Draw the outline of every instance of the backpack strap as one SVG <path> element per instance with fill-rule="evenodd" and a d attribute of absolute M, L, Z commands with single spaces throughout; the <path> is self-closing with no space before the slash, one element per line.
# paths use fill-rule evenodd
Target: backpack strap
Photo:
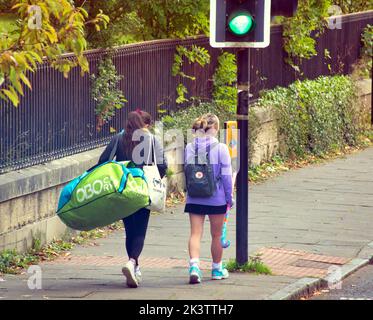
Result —
<path fill-rule="evenodd" d="M 198 147 L 196 141 L 195 141 L 194 145 L 195 143 L 195 163 L 197 166 L 199 158 L 198 151 Z"/>
<path fill-rule="evenodd" d="M 207 146 L 207 163 L 210 164 L 210 149 L 217 147 L 218 149 L 218 163 L 216 164 L 220 165 L 220 169 L 216 177 L 215 176 L 215 181 L 216 183 L 220 183 L 222 175 L 221 174 L 220 156 L 220 143 L 218 142 L 216 142 L 212 144 Z M 212 145 L 212 148 L 211 147 Z"/>
<path fill-rule="evenodd" d="M 220 165 L 220 169 L 216 178 L 216 181 L 219 182 L 221 181 L 221 176 L 222 178 L 221 172 L 222 170 L 220 162 L 220 144 L 218 141 L 215 145 L 218 149 L 218 165 Z"/>
<path fill-rule="evenodd" d="M 198 147 L 196 142 L 194 142 L 195 146 L 194 145 L 195 149 L 195 164 L 198 164 L 199 160 Z M 210 145 L 208 144 L 206 148 L 206 157 L 207 163 L 209 166 L 210 162 L 209 154 L 210 152 Z"/>

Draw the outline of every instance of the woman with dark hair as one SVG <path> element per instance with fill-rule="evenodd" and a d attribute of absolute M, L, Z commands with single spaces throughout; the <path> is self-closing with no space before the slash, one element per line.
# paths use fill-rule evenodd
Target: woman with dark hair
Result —
<path fill-rule="evenodd" d="M 151 117 L 149 113 L 138 109 L 128 114 L 126 125 L 125 133 L 119 135 L 119 141 L 115 156 L 117 161 L 121 161 L 132 160 L 140 169 L 147 163 L 147 159 L 152 159 L 149 164 L 153 162 L 152 135 L 148 129 L 151 124 Z M 137 288 L 142 279 L 139 264 L 139 257 L 143 249 L 150 213 L 149 209 L 143 208 L 123 219 L 126 235 L 126 248 L 129 260 L 122 269 L 122 271 L 127 280 L 127 285 L 132 288 Z M 167 164 L 162 147 L 158 140 L 154 136 L 154 151 L 159 172 L 163 179 L 167 169 Z M 109 160 L 110 156 L 118 137 L 114 137 L 101 155 L 99 160 L 99 164 L 103 163 Z"/>
<path fill-rule="evenodd" d="M 151 115 L 147 112 L 143 111 L 139 109 L 137 109 L 136 112 L 140 114 L 144 122 L 146 128 L 149 128 L 152 124 L 152 120 Z"/>

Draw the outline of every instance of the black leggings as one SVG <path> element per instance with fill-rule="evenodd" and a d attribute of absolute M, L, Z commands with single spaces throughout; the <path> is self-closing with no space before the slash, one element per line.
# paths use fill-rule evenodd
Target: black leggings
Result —
<path fill-rule="evenodd" d="M 125 227 L 126 237 L 126 248 L 129 258 L 135 259 L 137 265 L 138 263 L 138 259 L 142 251 L 147 230 L 150 213 L 148 209 L 143 208 L 128 217 L 124 218 L 123 221 Z"/>

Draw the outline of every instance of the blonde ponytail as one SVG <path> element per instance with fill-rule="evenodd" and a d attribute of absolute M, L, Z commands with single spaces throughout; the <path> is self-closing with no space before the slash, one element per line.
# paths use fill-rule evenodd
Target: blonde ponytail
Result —
<path fill-rule="evenodd" d="M 194 120 L 194 122 L 192 128 L 195 132 L 200 132 L 207 133 L 212 129 L 213 129 L 217 132 L 219 130 L 220 122 L 217 116 L 213 114 L 209 113 L 205 114 L 198 118 Z"/>
<path fill-rule="evenodd" d="M 195 119 L 193 123 L 192 129 L 196 131 L 204 130 L 202 131 L 204 131 L 207 126 L 207 122 L 202 116 L 200 117 Z"/>

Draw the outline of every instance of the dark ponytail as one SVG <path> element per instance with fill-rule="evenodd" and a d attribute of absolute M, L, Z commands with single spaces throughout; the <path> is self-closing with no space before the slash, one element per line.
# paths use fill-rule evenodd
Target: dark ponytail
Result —
<path fill-rule="evenodd" d="M 150 114 L 149 113 L 138 108 L 135 112 L 137 112 L 142 118 L 145 124 L 146 125 L 151 126 L 152 124 L 152 119 Z"/>
<path fill-rule="evenodd" d="M 129 159 L 132 159 L 132 152 L 136 145 L 140 143 L 140 141 L 134 141 L 132 140 L 134 132 L 137 130 L 145 128 L 145 124 L 141 115 L 141 114 L 136 111 L 128 113 L 128 117 L 126 123 L 126 127 L 124 139 L 124 149 L 126 154 Z"/>

